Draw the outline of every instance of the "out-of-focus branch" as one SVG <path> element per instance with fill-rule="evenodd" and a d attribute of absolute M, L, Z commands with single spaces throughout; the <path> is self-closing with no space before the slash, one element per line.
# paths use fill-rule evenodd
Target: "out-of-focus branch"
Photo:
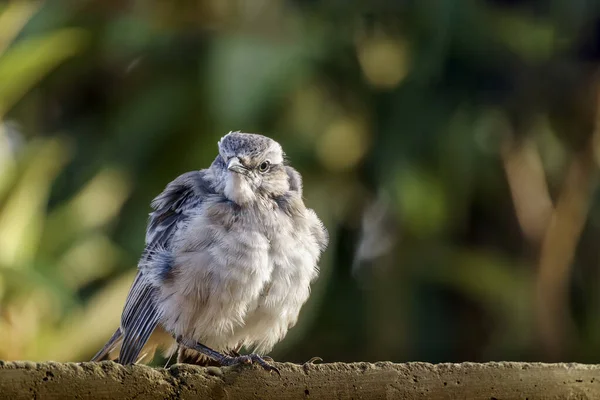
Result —
<path fill-rule="evenodd" d="M 597 184 L 598 171 L 595 158 L 595 147 L 600 139 L 600 97 L 597 97 L 594 130 L 586 146 L 575 154 L 565 178 L 557 203 L 545 234 L 540 253 L 538 273 L 536 283 L 536 304 L 538 331 L 544 353 L 548 359 L 556 359 L 560 357 L 564 347 L 565 339 L 571 326 L 568 308 L 568 288 L 570 271 L 578 242 L 589 212 L 591 195 Z M 600 95 L 596 79 L 596 96 Z"/>
<path fill-rule="evenodd" d="M 535 283 L 535 300 L 536 327 L 542 353 L 546 360 L 556 360 L 561 357 L 572 324 L 568 309 L 568 290 L 571 268 L 577 245 L 589 211 L 591 194 L 597 183 L 597 171 L 594 148 L 600 139 L 600 113 L 597 108 L 595 127 L 588 144 L 574 155 L 563 182 L 555 208 L 550 197 L 539 152 L 533 140 L 527 138 L 515 143 L 511 136 L 502 145 L 501 154 L 515 209 L 516 215 L 524 235 L 529 243 L 539 254 L 537 275 Z M 600 104 L 597 99 L 596 108 Z"/>
<path fill-rule="evenodd" d="M 597 171 L 594 160 L 593 146 L 591 144 L 574 157 L 565 179 L 557 204 L 549 222 L 541 247 L 536 285 L 536 306 L 538 330 L 545 355 L 551 360 L 560 357 L 566 335 L 571 324 L 567 307 L 568 303 L 568 290 L 570 270 L 578 241 L 588 215 L 590 200 L 590 195 L 597 182 Z"/>
<path fill-rule="evenodd" d="M 531 138 L 526 138 L 517 142 L 509 135 L 501 147 L 501 154 L 518 221 L 523 232 L 528 241 L 536 247 L 540 245 L 553 211 L 553 205 L 551 200 L 541 159 L 536 143 Z"/>
<path fill-rule="evenodd" d="M 565 341 L 571 326 L 571 322 L 568 310 L 568 288 L 570 271 L 579 238 L 586 221 L 590 205 L 590 196 L 597 183 L 597 173 L 594 148 L 600 137 L 600 125 L 597 114 L 595 128 L 588 145 L 575 154 L 566 175 L 555 207 L 552 206 L 539 153 L 533 141 L 526 139 L 518 143 L 508 139 L 502 149 L 502 157 L 514 204 L 517 217 L 524 234 L 531 246 L 539 250 L 538 270 L 535 285 L 535 306 L 537 330 L 542 352 L 547 360 L 558 360 L 564 350 Z"/>

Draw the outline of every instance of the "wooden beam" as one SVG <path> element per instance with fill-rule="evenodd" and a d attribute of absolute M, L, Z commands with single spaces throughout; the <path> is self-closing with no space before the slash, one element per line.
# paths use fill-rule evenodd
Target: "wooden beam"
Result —
<path fill-rule="evenodd" d="M 139 365 L 124 367 L 113 362 L 91 363 L 66 363 L 0 362 L 0 398 L 15 399 L 159 399 L 199 399 L 203 398 L 250 399 L 435 399 L 521 399 L 600 398 L 600 365 L 566 364 L 518 363 L 507 362 L 478 364 L 474 363 L 447 364 L 409 363 L 405 364 L 381 363 L 338 363 L 303 366 L 292 364 L 276 364 L 281 371 L 281 377 L 253 366 L 222 368 L 204 368 L 186 365 L 176 365 L 167 369 L 155 368 Z"/>

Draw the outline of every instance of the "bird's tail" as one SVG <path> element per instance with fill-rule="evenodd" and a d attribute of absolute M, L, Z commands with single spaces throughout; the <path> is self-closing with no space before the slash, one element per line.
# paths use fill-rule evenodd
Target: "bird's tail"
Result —
<path fill-rule="evenodd" d="M 94 362 L 106 360 L 112 360 L 116 359 L 118 353 L 113 356 L 114 351 L 118 347 L 122 340 L 122 332 L 119 327 L 115 332 L 105 345 L 104 344 L 103 348 L 90 360 Z"/>
<path fill-rule="evenodd" d="M 119 327 L 101 350 L 90 360 L 93 362 L 108 360 L 119 362 L 118 358 L 120 349 L 123 341 L 123 335 L 122 331 Z M 157 345 L 154 343 L 148 343 L 143 348 L 135 362 L 138 363 L 146 361 L 150 361 L 153 359 Z"/>

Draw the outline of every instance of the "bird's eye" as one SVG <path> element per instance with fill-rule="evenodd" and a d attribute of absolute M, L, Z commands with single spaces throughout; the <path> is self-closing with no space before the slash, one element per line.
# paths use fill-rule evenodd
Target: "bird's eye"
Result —
<path fill-rule="evenodd" d="M 270 166 L 270 162 L 268 160 L 263 162 L 259 165 L 259 171 L 263 173 L 268 171 Z"/>

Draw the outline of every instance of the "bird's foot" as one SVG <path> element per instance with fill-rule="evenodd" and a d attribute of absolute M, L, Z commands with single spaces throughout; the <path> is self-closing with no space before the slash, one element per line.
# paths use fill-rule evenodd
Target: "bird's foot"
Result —
<path fill-rule="evenodd" d="M 269 357 L 261 358 L 259 355 L 255 354 L 231 356 L 222 354 L 198 342 L 187 339 L 181 336 L 177 336 L 176 339 L 179 344 L 185 347 L 192 349 L 205 355 L 218 362 L 222 366 L 232 366 L 242 364 L 249 364 L 256 363 L 263 367 L 266 371 L 275 371 L 280 376 L 282 375 L 276 367 L 269 365 L 265 359 L 272 361 L 274 360 Z"/>
<path fill-rule="evenodd" d="M 241 364 L 250 364 L 255 363 L 259 365 L 268 371 L 272 371 L 276 372 L 281 377 L 280 371 L 275 367 L 269 364 L 266 360 L 272 361 L 274 360 L 270 357 L 265 356 L 264 358 L 256 354 L 248 354 L 250 355 L 245 355 L 233 357 L 225 356 L 218 361 L 223 366 L 233 366 Z"/>
<path fill-rule="evenodd" d="M 318 357 L 313 357 L 304 363 L 305 366 L 310 364 L 314 364 L 318 362 L 322 362 L 323 360 L 322 358 L 317 356 Z"/>

